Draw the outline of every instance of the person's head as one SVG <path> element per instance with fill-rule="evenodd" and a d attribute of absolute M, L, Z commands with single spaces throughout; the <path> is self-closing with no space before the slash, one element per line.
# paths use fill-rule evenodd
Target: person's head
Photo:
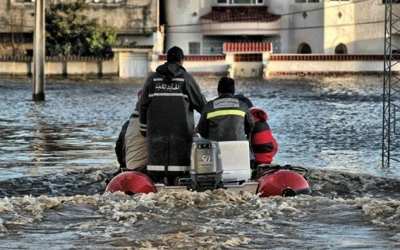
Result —
<path fill-rule="evenodd" d="M 222 77 L 219 81 L 217 90 L 219 94 L 228 93 L 233 94 L 234 96 L 235 92 L 235 83 L 233 79 L 228 77 Z"/>
<path fill-rule="evenodd" d="M 175 46 L 171 48 L 167 51 L 167 61 L 170 62 L 180 62 L 178 63 L 182 64 L 184 58 L 184 54 L 182 49 L 176 46 Z"/>

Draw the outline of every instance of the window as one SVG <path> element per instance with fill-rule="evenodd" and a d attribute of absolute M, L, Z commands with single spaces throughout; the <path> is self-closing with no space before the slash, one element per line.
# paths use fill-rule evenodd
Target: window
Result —
<path fill-rule="evenodd" d="M 109 1 L 111 0 L 106 1 L 100 0 L 85 0 L 86 3 L 92 3 L 107 4 L 116 4 L 123 3 L 123 0 L 113 0 Z"/>
<path fill-rule="evenodd" d="M 264 0 L 217 0 L 217 4 L 226 5 L 250 5 L 254 4 L 258 5 L 262 5 L 264 4 Z"/>
<path fill-rule="evenodd" d="M 295 3 L 318 3 L 321 1 L 319 0 L 295 0 Z"/>
<path fill-rule="evenodd" d="M 262 62 L 262 54 L 235 54 L 234 57 L 234 61 L 237 62 Z"/>
<path fill-rule="evenodd" d="M 335 50 L 335 54 L 347 54 L 347 48 L 344 44 L 340 43 L 340 44 L 336 46 Z"/>
<path fill-rule="evenodd" d="M 190 55 L 195 54 L 200 54 L 200 43 L 198 42 L 189 42 L 189 53 Z"/>
<path fill-rule="evenodd" d="M 307 43 L 304 43 L 300 44 L 300 45 L 298 49 L 298 53 L 301 54 L 311 54 L 312 52 L 311 48 Z"/>
<path fill-rule="evenodd" d="M 253 2 L 250 0 L 233 0 L 233 3 L 236 4 L 250 4 Z"/>

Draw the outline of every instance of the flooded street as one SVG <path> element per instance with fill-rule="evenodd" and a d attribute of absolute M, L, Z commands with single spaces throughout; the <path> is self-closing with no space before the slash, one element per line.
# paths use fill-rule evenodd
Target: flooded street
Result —
<path fill-rule="evenodd" d="M 146 195 L 104 194 L 105 182 L 118 168 L 114 147 L 121 127 L 131 114 L 136 101 L 136 94 L 145 80 L 52 78 L 46 80 L 46 102 L 32 102 L 33 87 L 30 78 L 0 78 L 0 249 L 368 249 L 396 249 L 400 247 L 400 166 L 393 162 L 391 169 L 381 169 L 382 97 L 383 79 L 376 77 L 347 77 L 349 78 L 275 79 L 267 80 L 237 79 L 236 92 L 248 96 L 255 106 L 263 108 L 269 116 L 268 122 L 280 147 L 273 163 L 300 166 L 308 169 L 307 177 L 313 192 L 310 196 L 260 198 L 255 194 L 238 194 L 223 190 L 209 191 L 202 193 L 192 192 L 170 193 L 162 192 Z M 215 98 L 218 77 L 196 77 L 208 101 Z"/>

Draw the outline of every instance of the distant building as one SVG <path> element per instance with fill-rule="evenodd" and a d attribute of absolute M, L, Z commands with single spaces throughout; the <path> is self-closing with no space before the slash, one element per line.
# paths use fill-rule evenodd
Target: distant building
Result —
<path fill-rule="evenodd" d="M 115 58 L 120 66 L 118 74 L 122 77 L 146 77 L 151 70 L 149 65 L 152 60 L 157 60 L 157 55 L 162 53 L 163 49 L 163 28 L 159 23 L 159 0 L 85 0 L 89 5 L 88 15 L 92 18 L 96 18 L 100 21 L 105 20 L 109 24 L 117 29 L 119 43 L 115 49 Z M 15 56 L 26 55 L 31 56 L 31 52 L 33 40 L 33 34 L 35 18 L 34 17 L 34 0 L 0 0 L 0 48 L 7 46 L 11 46 L 12 52 Z M 49 4 L 59 2 L 59 0 L 44 0 L 45 4 Z M 70 2 L 74 0 L 61 0 L 63 2 Z"/>
<path fill-rule="evenodd" d="M 273 53 L 326 54 L 382 54 L 384 50 L 384 36 L 385 0 L 211 0 L 207 1 L 201 0 L 186 1 L 183 5 L 181 0 L 161 0 L 161 6 L 165 5 L 166 19 L 166 46 L 170 47 L 174 45 L 180 46 L 189 54 L 221 54 L 223 42 L 238 42 L 242 43 L 255 42 L 271 42 L 273 46 Z M 400 5 L 394 4 L 394 11 L 400 13 Z M 398 35 L 395 40 L 400 43 Z"/>
<path fill-rule="evenodd" d="M 272 55 L 299 54 L 326 55 L 380 55 L 384 54 L 385 0 L 86 0 L 90 7 L 87 15 L 100 20 L 105 19 L 109 24 L 117 28 L 119 44 L 114 49 L 118 66 L 118 75 L 122 77 L 145 77 L 164 61 L 166 51 L 173 46 L 180 46 L 187 56 L 185 66 L 189 71 L 200 72 L 215 71 L 232 76 L 257 76 L 266 75 L 267 64 Z M 29 45 L 33 43 L 34 3 L 30 0 L 0 0 L 0 16 L 0 48 L 4 43 L 12 44 L 15 53 L 26 53 L 19 44 Z M 400 48 L 400 34 L 393 34 L 392 43 Z M 400 14 L 400 4 L 393 4 L 393 12 Z M 45 0 L 47 5 L 59 0 Z M 67 2 L 73 0 L 60 0 Z"/>

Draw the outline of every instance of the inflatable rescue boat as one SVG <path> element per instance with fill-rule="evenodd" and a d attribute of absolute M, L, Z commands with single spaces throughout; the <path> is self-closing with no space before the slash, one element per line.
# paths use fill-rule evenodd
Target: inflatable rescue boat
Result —
<path fill-rule="evenodd" d="M 279 196 L 293 196 L 301 194 L 311 194 L 311 190 L 308 182 L 305 176 L 307 169 L 288 165 L 282 166 L 274 164 L 259 165 L 255 177 L 251 175 L 249 145 L 248 141 L 228 141 L 220 142 L 203 139 L 198 139 L 192 143 L 191 156 L 191 165 L 184 169 L 179 169 L 175 171 L 167 168 L 163 171 L 148 170 L 146 174 L 135 171 L 129 171 L 123 172 L 112 178 L 105 188 L 105 192 L 125 192 L 126 194 L 155 193 L 163 191 L 182 191 L 186 190 L 198 192 L 222 188 L 239 193 L 248 192 L 256 194 L 260 197 Z"/>

